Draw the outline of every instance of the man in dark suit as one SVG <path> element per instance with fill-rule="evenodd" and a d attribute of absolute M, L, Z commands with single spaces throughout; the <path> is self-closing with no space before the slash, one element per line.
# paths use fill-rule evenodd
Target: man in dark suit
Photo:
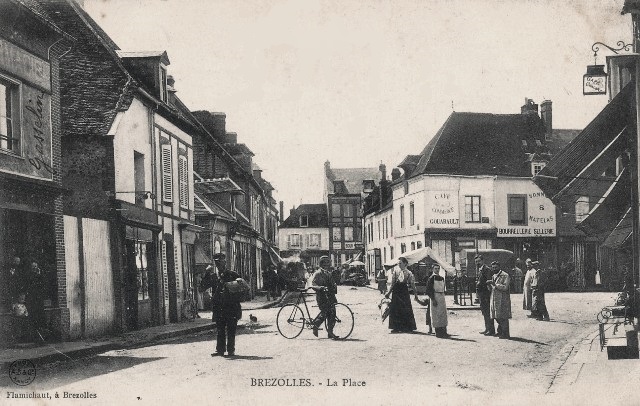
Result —
<path fill-rule="evenodd" d="M 489 267 L 485 265 L 482 255 L 479 254 L 475 256 L 475 262 L 477 269 L 478 280 L 476 286 L 476 291 L 480 304 L 482 314 L 484 319 L 485 327 L 484 331 L 481 331 L 480 334 L 487 335 L 495 335 L 495 325 L 490 313 L 491 289 L 490 283 L 492 280 L 493 272 Z"/>
<path fill-rule="evenodd" d="M 216 352 L 212 353 L 211 356 L 223 356 L 226 351 L 229 356 L 235 356 L 235 339 L 238 320 L 241 318 L 242 312 L 240 302 L 229 298 L 229 295 L 224 294 L 225 283 L 233 281 L 240 277 L 236 272 L 227 270 L 226 265 L 226 256 L 222 253 L 214 255 L 214 260 L 217 270 L 217 274 L 211 273 L 206 274 L 201 283 L 201 289 L 212 288 L 212 305 L 213 311 L 212 318 L 216 325 L 217 335 Z"/>
<path fill-rule="evenodd" d="M 333 333 L 333 328 L 335 325 L 335 303 L 337 303 L 336 295 L 337 291 L 337 287 L 333 279 L 330 267 L 330 260 L 328 256 L 321 256 L 319 260 L 320 269 L 313 274 L 311 286 L 316 290 L 316 298 L 320 312 L 314 321 L 313 334 L 318 337 L 318 329 L 325 319 L 327 320 L 327 329 L 328 337 L 334 339 L 340 338 Z"/>

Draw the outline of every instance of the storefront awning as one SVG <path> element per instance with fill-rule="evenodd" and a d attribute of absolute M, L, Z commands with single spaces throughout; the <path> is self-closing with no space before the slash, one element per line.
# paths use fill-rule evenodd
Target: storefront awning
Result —
<path fill-rule="evenodd" d="M 623 217 L 603 243 L 602 246 L 613 249 L 618 249 L 623 246 L 626 242 L 630 240 L 632 232 L 633 224 L 633 218 L 631 208 L 629 208 Z"/>
<path fill-rule="evenodd" d="M 625 168 L 617 177 L 608 189 L 591 210 L 588 215 L 577 227 L 581 230 L 590 235 L 609 233 L 615 228 L 629 208 L 631 198 L 630 194 L 631 186 L 629 171 Z"/>
<path fill-rule="evenodd" d="M 595 178 L 602 174 L 603 170 L 598 173 L 599 166 L 609 159 L 605 155 L 610 155 L 615 158 L 628 142 L 630 137 L 630 131 L 626 131 L 626 127 L 633 128 L 635 124 L 635 83 L 630 81 L 621 92 L 614 97 L 580 134 L 550 161 L 532 180 L 555 202 L 570 188 L 581 188 L 580 184 L 589 178 Z M 589 176 L 593 174 L 597 176 Z"/>

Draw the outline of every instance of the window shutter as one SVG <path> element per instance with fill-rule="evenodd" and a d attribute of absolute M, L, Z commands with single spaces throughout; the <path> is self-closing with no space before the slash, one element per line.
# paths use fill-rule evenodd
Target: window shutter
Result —
<path fill-rule="evenodd" d="M 189 192 L 188 161 L 186 157 L 181 155 L 179 158 L 179 190 L 180 206 L 187 209 L 189 208 Z"/>
<path fill-rule="evenodd" d="M 168 144 L 164 144 L 161 148 L 162 179 L 163 201 L 168 202 L 173 202 L 173 192 L 172 161 L 171 146 Z"/>

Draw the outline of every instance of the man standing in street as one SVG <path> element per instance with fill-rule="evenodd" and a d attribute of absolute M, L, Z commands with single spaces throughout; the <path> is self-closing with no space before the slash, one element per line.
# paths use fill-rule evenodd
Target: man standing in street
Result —
<path fill-rule="evenodd" d="M 500 269 L 498 261 L 494 261 L 492 264 L 492 269 L 495 273 L 490 282 L 492 289 L 490 304 L 490 309 L 491 317 L 497 321 L 498 325 L 499 338 L 504 339 L 510 339 L 509 320 L 512 317 L 511 312 L 510 289 L 510 278 L 509 274 Z"/>
<path fill-rule="evenodd" d="M 487 335 L 495 335 L 495 328 L 494 321 L 491 317 L 490 310 L 491 293 L 492 289 L 490 284 L 492 279 L 493 273 L 491 269 L 485 265 L 482 255 L 479 254 L 475 256 L 475 263 L 476 263 L 478 279 L 476 287 L 476 291 L 480 304 L 482 314 L 484 319 L 485 327 L 484 331 L 481 331 L 480 334 Z"/>
<path fill-rule="evenodd" d="M 315 272 L 312 278 L 311 286 L 316 292 L 316 298 L 320 312 L 314 321 L 313 333 L 317 338 L 320 325 L 327 319 L 327 329 L 328 337 L 334 339 L 340 338 L 333 333 L 333 329 L 335 325 L 335 303 L 337 303 L 336 295 L 337 291 L 337 287 L 333 279 L 330 269 L 330 260 L 328 256 L 321 256 L 319 259 L 319 270 Z"/>
<path fill-rule="evenodd" d="M 533 302 L 532 305 L 532 314 L 540 321 L 549 321 L 550 319 L 545 300 L 545 276 L 538 261 L 532 262 L 533 272 L 531 280 L 531 286 Z"/>
<path fill-rule="evenodd" d="M 226 267 L 226 258 L 224 253 L 219 253 L 214 256 L 214 260 L 217 270 L 217 275 L 207 275 L 203 280 L 203 284 L 202 288 L 212 287 L 212 317 L 216 324 L 217 335 L 216 352 L 212 353 L 211 356 L 223 356 L 226 351 L 229 356 L 235 356 L 235 339 L 238 320 L 241 318 L 242 312 L 241 306 L 239 301 L 233 300 L 227 295 L 225 295 L 225 283 L 234 281 L 240 277 L 236 272 L 228 271 Z"/>

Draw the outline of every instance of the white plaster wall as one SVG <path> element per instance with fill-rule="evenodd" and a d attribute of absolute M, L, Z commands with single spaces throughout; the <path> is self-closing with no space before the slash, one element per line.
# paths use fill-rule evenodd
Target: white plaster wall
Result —
<path fill-rule="evenodd" d="M 500 178 L 496 180 L 496 226 L 498 229 L 498 238 L 504 237 L 509 238 L 520 237 L 524 238 L 539 237 L 552 237 L 556 235 L 556 208 L 550 199 L 546 197 L 540 188 L 529 178 Z M 508 218 L 508 203 L 507 194 L 521 194 L 527 196 L 527 213 L 528 221 L 526 226 L 515 226 L 509 225 Z M 512 229 L 522 232 L 526 229 L 528 234 L 500 234 L 503 229 Z"/>
<path fill-rule="evenodd" d="M 294 249 L 298 249 L 302 250 L 306 249 L 319 250 L 329 250 L 329 228 L 281 228 L 278 230 L 279 248 L 281 251 Z M 311 234 L 320 234 L 321 236 L 320 247 L 307 247 L 307 236 Z M 301 234 L 301 242 L 300 247 L 296 247 L 288 248 L 288 236 L 292 234 Z"/>
<path fill-rule="evenodd" d="M 134 164 L 134 151 L 144 154 L 145 174 L 145 190 L 152 191 L 152 166 L 151 131 L 149 125 L 149 112 L 147 107 L 137 99 L 134 99 L 129 109 L 122 113 L 114 137 L 115 183 L 116 192 L 130 192 L 135 191 Z M 117 193 L 116 197 L 120 200 L 135 204 L 135 193 Z M 145 207 L 152 208 L 152 200 L 148 198 L 145 202 Z"/>

